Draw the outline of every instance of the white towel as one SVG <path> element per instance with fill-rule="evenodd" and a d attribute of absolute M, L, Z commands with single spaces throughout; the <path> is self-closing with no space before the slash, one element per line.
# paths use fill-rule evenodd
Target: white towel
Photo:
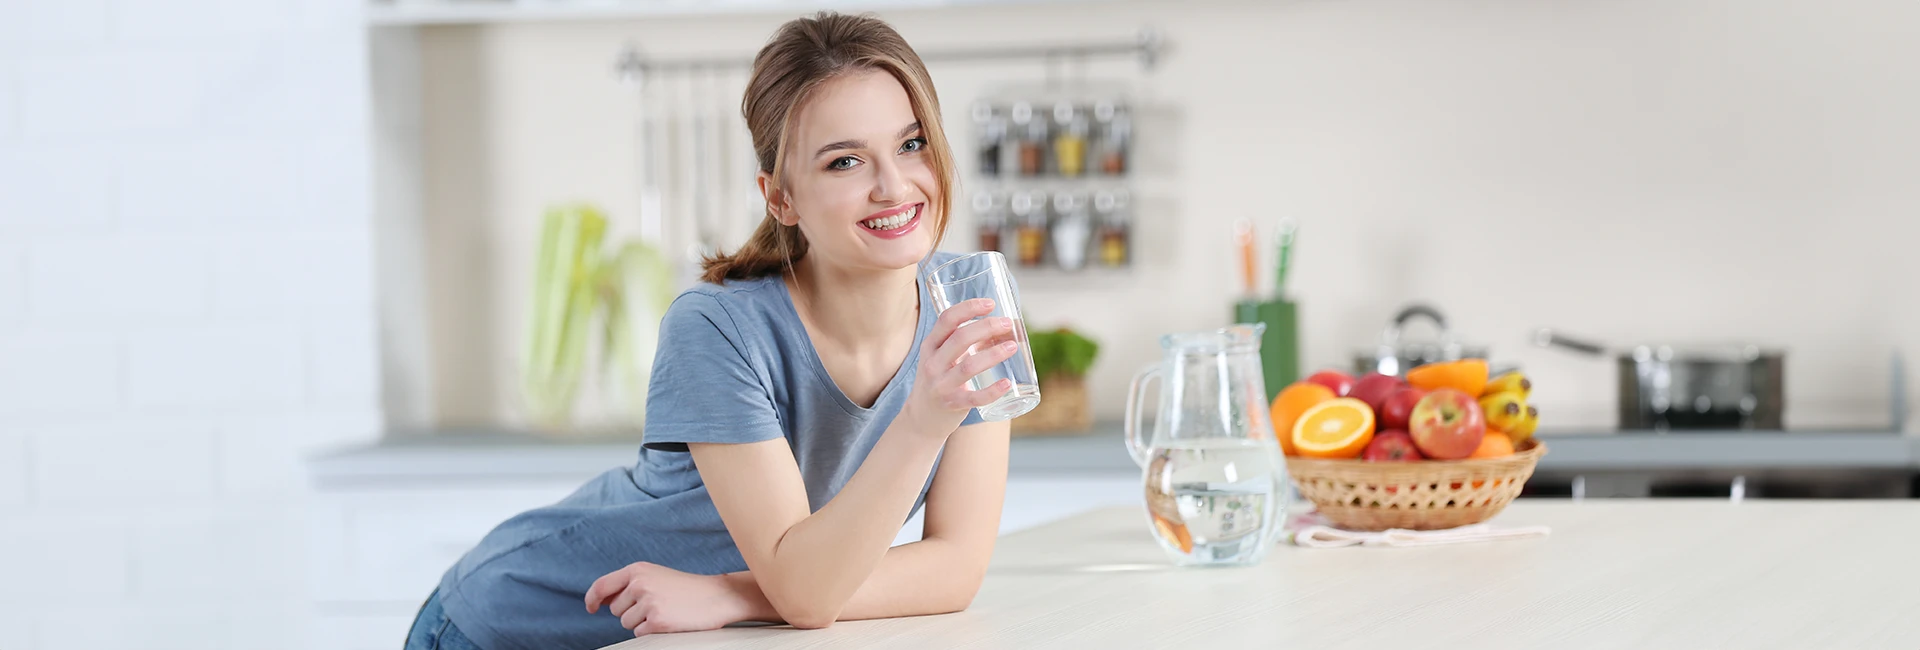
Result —
<path fill-rule="evenodd" d="M 1517 539 L 1545 536 L 1551 532 L 1547 526 L 1530 526 L 1499 528 L 1484 523 L 1448 529 L 1425 531 L 1394 529 L 1376 532 L 1349 531 L 1317 524 L 1299 528 L 1292 536 L 1293 543 L 1301 547 L 1326 548 L 1358 545 L 1367 546 L 1415 547 Z"/>

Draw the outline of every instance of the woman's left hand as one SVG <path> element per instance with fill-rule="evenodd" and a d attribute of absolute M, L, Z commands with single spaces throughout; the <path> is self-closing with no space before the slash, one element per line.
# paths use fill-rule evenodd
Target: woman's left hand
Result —
<path fill-rule="evenodd" d="M 648 634 L 711 630 L 744 620 L 748 606 L 722 576 L 695 575 L 640 561 L 596 579 L 584 598 L 588 613 L 596 613 L 602 605 L 607 605 L 611 614 L 619 617 L 623 627 L 633 631 L 636 637 Z"/>

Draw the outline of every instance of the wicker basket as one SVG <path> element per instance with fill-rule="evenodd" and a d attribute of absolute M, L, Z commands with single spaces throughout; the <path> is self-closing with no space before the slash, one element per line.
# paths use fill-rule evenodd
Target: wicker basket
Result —
<path fill-rule="evenodd" d="M 1093 427 L 1089 397 L 1084 377 L 1055 372 L 1042 378 L 1039 383 L 1042 394 L 1041 403 L 1031 411 L 1011 420 L 1011 434 L 1015 436 L 1040 436 L 1085 434 Z"/>
<path fill-rule="evenodd" d="M 1288 471 L 1303 496 L 1314 503 L 1320 513 L 1339 528 L 1358 531 L 1377 531 L 1391 529 L 1434 530 L 1481 523 L 1498 514 L 1519 495 L 1547 447 L 1533 439 L 1511 456 L 1488 459 L 1380 463 L 1351 459 L 1286 458 Z"/>

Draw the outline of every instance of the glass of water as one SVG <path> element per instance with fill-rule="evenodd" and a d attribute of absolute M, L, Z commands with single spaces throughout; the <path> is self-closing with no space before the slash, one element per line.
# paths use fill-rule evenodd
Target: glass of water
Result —
<path fill-rule="evenodd" d="M 989 251 L 961 256 L 934 269 L 928 276 L 929 292 L 937 310 L 943 312 L 954 305 L 969 300 L 983 298 L 993 300 L 993 311 L 980 319 L 968 322 L 961 327 L 983 326 L 988 318 L 1010 318 L 1013 323 L 1012 339 L 1020 345 L 1016 354 L 970 379 L 970 388 L 981 391 L 1002 379 L 1012 379 L 1013 388 L 992 403 L 978 409 L 982 419 L 989 421 L 1008 420 L 1028 412 L 1039 405 L 1041 397 L 1026 330 L 1005 258 L 1001 253 Z M 1001 340 L 991 340 L 974 346 L 967 354 L 998 344 Z"/>

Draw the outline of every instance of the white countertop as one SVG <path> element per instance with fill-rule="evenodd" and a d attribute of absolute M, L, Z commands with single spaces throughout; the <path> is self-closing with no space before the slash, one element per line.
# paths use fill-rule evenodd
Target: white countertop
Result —
<path fill-rule="evenodd" d="M 1542 474 L 1571 472 L 1718 469 L 1920 469 L 1920 439 L 1893 432 L 1795 432 L 1701 432 L 1658 434 L 1648 432 L 1542 433 L 1550 449 L 1537 468 Z M 307 460 L 311 479 L 321 487 L 395 482 L 521 479 L 582 479 L 611 468 L 630 465 L 636 460 L 637 439 L 558 439 L 501 431 L 440 431 L 432 435 L 392 436 L 372 444 L 333 451 Z M 1140 471 L 1126 453 L 1117 424 L 1103 423 L 1090 433 L 1066 436 L 1016 437 L 1009 457 L 1011 476 L 1053 476 L 1082 474 L 1133 475 Z"/>
<path fill-rule="evenodd" d="M 1554 532 L 1547 538 L 1416 549 L 1372 548 L 1310 549 L 1281 546 L 1256 568 L 1182 569 L 1172 567 L 1150 537 L 1140 507 L 1103 510 L 1001 538 L 988 579 L 970 610 L 950 615 L 837 624 L 825 630 L 749 627 L 638 639 L 612 648 L 774 648 L 903 647 L 925 650 L 944 648 L 1476 648 L 1920 648 L 1920 561 L 1914 561 L 1914 538 L 1920 531 L 1920 501 L 1525 501 L 1496 517 L 1495 525 L 1549 524 Z"/>

